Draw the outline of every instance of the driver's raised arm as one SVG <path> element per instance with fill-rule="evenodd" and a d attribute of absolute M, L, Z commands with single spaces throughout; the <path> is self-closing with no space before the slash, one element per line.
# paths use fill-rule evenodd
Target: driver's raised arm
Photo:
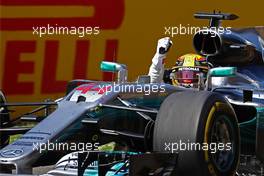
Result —
<path fill-rule="evenodd" d="M 152 59 L 152 63 L 149 69 L 149 71 L 148 75 L 149 75 L 151 79 L 151 83 L 159 83 L 163 81 L 164 67 L 164 60 L 169 49 L 172 44 L 172 42 L 169 37 L 164 37 L 166 38 L 159 39 L 156 52 L 153 58 Z"/>

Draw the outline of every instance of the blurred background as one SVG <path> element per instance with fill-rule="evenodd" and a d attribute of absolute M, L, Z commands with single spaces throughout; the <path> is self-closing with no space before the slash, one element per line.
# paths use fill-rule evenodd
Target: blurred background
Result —
<path fill-rule="evenodd" d="M 208 26 L 208 21 L 194 19 L 193 14 L 196 12 L 213 12 L 213 10 L 229 13 L 233 13 L 239 16 L 238 20 L 222 22 L 224 27 L 264 26 L 263 13 L 263 1 L 257 0 L 246 1 L 242 0 L 186 0 L 182 1 L 168 0 L 161 1 L 117 0 L 61 0 L 57 1 L 49 0 L 0 0 L 0 87 L 7 96 L 8 101 L 42 101 L 48 98 L 55 99 L 65 94 L 66 85 L 69 80 L 77 79 L 109 80 L 113 77 L 108 74 L 104 74 L 100 71 L 99 67 L 101 60 L 116 61 L 127 65 L 129 70 L 129 80 L 133 81 L 141 74 L 147 74 L 151 60 L 156 50 L 157 40 L 165 35 L 165 27 L 184 26 Z M 84 38 L 77 35 L 46 35 L 41 37 L 34 35 L 32 27 L 41 26 L 45 26 L 48 24 L 62 26 L 97 26 L 101 29 L 99 35 L 86 35 Z M 169 52 L 166 63 L 166 67 L 171 67 L 174 63 L 177 57 L 183 54 L 193 52 L 192 41 L 192 35 L 174 35 L 172 39 L 174 44 Z"/>

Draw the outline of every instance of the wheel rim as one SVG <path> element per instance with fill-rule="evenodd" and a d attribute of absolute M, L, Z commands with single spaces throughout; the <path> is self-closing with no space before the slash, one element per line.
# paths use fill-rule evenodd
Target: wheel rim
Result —
<path fill-rule="evenodd" d="M 212 125 L 211 136 L 210 134 L 211 143 L 215 143 L 217 144 L 221 143 L 225 145 L 226 147 L 227 143 L 231 143 L 231 149 L 229 150 L 218 150 L 214 153 L 211 153 L 211 158 L 218 170 L 224 172 L 230 169 L 231 166 L 234 161 L 237 147 L 236 145 L 237 145 L 235 141 L 235 132 L 233 128 L 232 123 L 227 115 L 221 115 L 217 117 L 216 118 Z"/>

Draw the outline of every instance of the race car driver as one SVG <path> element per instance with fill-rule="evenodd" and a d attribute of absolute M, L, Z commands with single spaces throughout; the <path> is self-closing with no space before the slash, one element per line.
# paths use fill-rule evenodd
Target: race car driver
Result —
<path fill-rule="evenodd" d="M 168 70 L 164 70 L 164 63 L 166 55 L 170 48 L 172 44 L 171 40 L 167 37 L 161 39 L 158 41 L 157 50 L 152 60 L 152 63 L 149 69 L 148 75 L 150 76 L 151 83 L 159 83 L 164 81 L 172 84 L 176 86 L 182 86 L 188 88 L 193 87 L 191 88 L 196 88 L 201 86 L 204 87 L 204 81 L 209 68 L 205 58 L 197 54 L 186 54 L 178 58 L 176 62 L 175 66 Z M 200 86 L 199 83 L 203 83 Z"/>

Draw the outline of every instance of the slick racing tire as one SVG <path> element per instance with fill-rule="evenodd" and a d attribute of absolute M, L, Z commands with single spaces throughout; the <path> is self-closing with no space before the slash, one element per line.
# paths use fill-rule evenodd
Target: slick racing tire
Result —
<path fill-rule="evenodd" d="M 199 175 L 203 176 L 208 175 L 220 176 L 235 175 L 237 167 L 239 163 L 240 149 L 239 129 L 236 115 L 233 109 L 226 99 L 219 94 L 206 91 L 185 91 L 172 94 L 165 99 L 160 108 L 155 122 L 153 138 L 153 150 L 157 152 L 163 152 L 178 153 L 178 160 L 174 170 L 180 175 Z"/>
<path fill-rule="evenodd" d="M 0 129 L 7 125 L 7 124 L 9 121 L 9 112 L 7 108 L 5 107 L 1 107 L 0 105 Z M 0 131 L 0 149 L 7 145 L 9 141 L 9 136 L 8 136 L 4 134 Z M 1 90 L 0 93 L 0 104 L 5 103 L 6 101 L 4 94 L 3 94 Z"/>

